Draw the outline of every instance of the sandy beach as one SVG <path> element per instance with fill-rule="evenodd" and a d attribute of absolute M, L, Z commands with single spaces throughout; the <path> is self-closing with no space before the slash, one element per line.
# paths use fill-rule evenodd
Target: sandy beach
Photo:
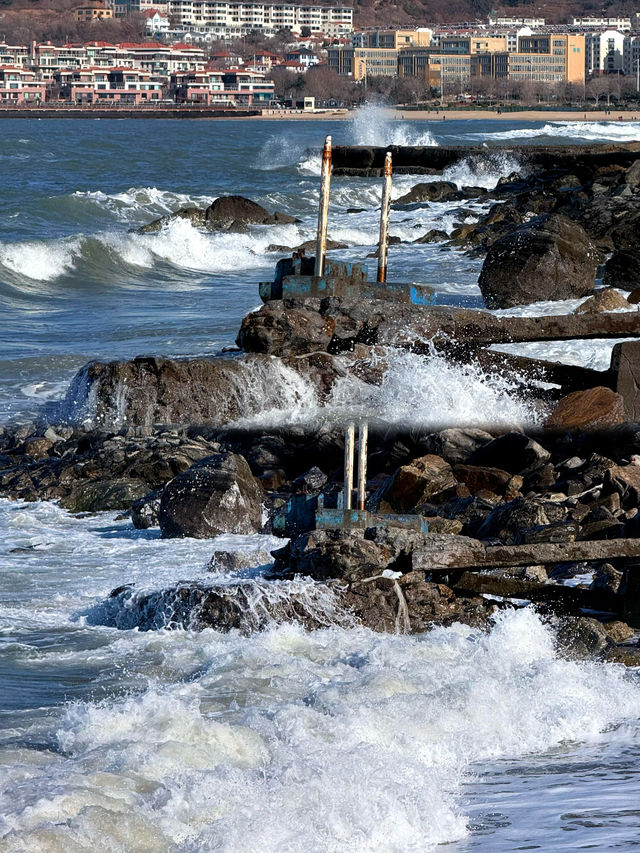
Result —
<path fill-rule="evenodd" d="M 536 121 L 547 122 L 586 121 L 591 122 L 640 121 L 640 111 L 599 110 L 595 111 L 542 110 L 508 111 L 466 109 L 436 110 L 406 110 L 388 107 L 382 115 L 386 119 L 408 121 L 479 120 L 498 120 L 532 122 Z M 271 120 L 275 118 L 289 120 L 342 120 L 351 118 L 356 110 L 337 109 L 312 112 L 277 110 L 264 110 L 261 116 L 246 117 L 250 120 Z"/>

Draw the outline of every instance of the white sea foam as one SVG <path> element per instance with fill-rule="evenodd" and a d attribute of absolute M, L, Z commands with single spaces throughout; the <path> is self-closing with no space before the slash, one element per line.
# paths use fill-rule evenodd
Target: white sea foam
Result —
<path fill-rule="evenodd" d="M 422 146 L 433 146 L 438 144 L 429 129 L 413 122 L 405 122 L 399 119 L 396 111 L 375 103 L 367 103 L 357 109 L 350 120 L 349 140 L 350 144 L 357 145 L 383 146 L 387 145 Z"/>
<path fill-rule="evenodd" d="M 628 142 L 640 140 L 640 123 L 627 121 L 592 122 L 572 121 L 570 122 L 552 122 L 536 128 L 521 128 L 507 129 L 489 133 L 485 132 L 468 134 L 468 138 L 484 139 L 493 141 L 515 139 L 534 139 L 541 136 L 554 137 L 559 137 L 581 141 L 597 141 Z"/>
<path fill-rule="evenodd" d="M 129 222 L 134 218 L 140 219 L 156 217 L 173 212 L 179 208 L 188 206 L 207 207 L 215 196 L 193 195 L 179 193 L 151 186 L 152 187 L 132 187 L 122 192 L 106 193 L 100 190 L 94 191 L 76 191 L 72 197 L 83 204 L 94 205 L 101 210 L 106 210 L 113 214 L 119 219 Z"/>
<path fill-rule="evenodd" d="M 240 420 L 241 425 L 276 425 L 284 423 L 309 423 L 329 419 L 340 422 L 356 417 L 375 417 L 381 421 L 394 424 L 418 424 L 425 427 L 474 426 L 524 424 L 534 424 L 541 415 L 532 404 L 516 395 L 519 377 L 485 373 L 477 364 L 456 365 L 437 355 L 421 355 L 403 350 L 388 348 L 380 353 L 380 365 L 383 371 L 381 385 L 372 385 L 350 375 L 338 378 L 327 401 L 320 401 L 309 383 L 297 377 L 286 406 L 263 406 L 259 414 Z M 288 381 L 294 377 L 282 377 Z"/>
<path fill-rule="evenodd" d="M 502 615 L 489 635 L 457 625 L 419 637 L 389 637 L 362 630 L 333 629 L 309 633 L 288 625 L 248 638 L 206 632 L 187 645 L 179 632 L 156 636 L 167 657 L 176 656 L 188 670 L 190 655 L 199 668 L 195 679 L 147 688 L 141 695 L 70 706 L 57 730 L 57 742 L 63 756 L 20 750 L 11 754 L 12 770 L 5 772 L 0 850 L 45 853 L 89 847 L 130 851 L 217 850 L 227 853 L 290 851 L 369 853 L 423 853 L 467 835 L 460 788 L 474 764 L 542 752 L 571 741 L 598 741 L 604 729 L 640 714 L 640 691 L 619 667 L 562 661 L 555 657 L 553 635 L 529 609 Z M 129 649 L 149 642 L 149 636 L 129 632 Z"/>
<path fill-rule="evenodd" d="M 35 281 L 52 281 L 71 271 L 81 250 L 81 242 L 77 237 L 63 240 L 55 240 L 30 241 L 15 243 L 0 243 L 0 263 L 7 270 L 21 278 L 25 278 Z"/>

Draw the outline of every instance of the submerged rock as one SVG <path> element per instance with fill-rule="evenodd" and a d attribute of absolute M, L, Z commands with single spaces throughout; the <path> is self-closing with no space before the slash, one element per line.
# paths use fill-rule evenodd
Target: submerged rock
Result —
<path fill-rule="evenodd" d="M 479 284 L 486 305 L 491 308 L 506 308 L 546 300 L 561 300 L 585 296 L 593 290 L 600 254 L 580 225 L 560 215 L 551 215 L 534 219 L 498 240 L 490 247 L 479 278 Z"/>
<path fill-rule="evenodd" d="M 140 233 L 151 233 L 159 231 L 167 224 L 176 219 L 186 219 L 195 227 L 204 227 L 210 230 L 218 230 L 236 232 L 242 232 L 246 230 L 248 225 L 255 224 L 261 225 L 292 224 L 300 221 L 296 218 L 278 211 L 271 213 L 259 204 L 245 197 L 232 195 L 219 197 L 206 209 L 191 207 L 182 208 L 166 216 L 160 218 L 142 226 L 138 229 Z"/>

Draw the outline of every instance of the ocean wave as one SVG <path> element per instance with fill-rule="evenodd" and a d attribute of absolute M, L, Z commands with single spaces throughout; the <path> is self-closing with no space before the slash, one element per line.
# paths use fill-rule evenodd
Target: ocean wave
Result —
<path fill-rule="evenodd" d="M 26 281 L 52 283 L 70 273 L 89 272 L 98 281 L 119 278 L 123 265 L 129 269 L 149 270 L 160 264 L 168 264 L 181 270 L 203 273 L 238 272 L 244 269 L 256 269 L 264 266 L 271 267 L 271 261 L 265 250 L 270 243 L 295 246 L 312 236 L 310 230 L 300 230 L 297 226 L 257 227 L 245 234 L 222 232 L 208 232 L 195 228 L 185 218 L 170 221 L 157 232 L 148 234 L 129 232 L 104 232 L 91 235 L 79 235 L 61 240 L 45 240 L 0 244 L 0 266 L 5 268 L 5 279 L 11 284 L 18 287 Z M 195 280 L 192 286 L 200 286 Z"/>
<path fill-rule="evenodd" d="M 521 398 L 519 377 L 484 372 L 477 364 L 455 364 L 438 355 L 422 355 L 388 347 L 378 355 L 383 377 L 379 385 L 372 385 L 348 374 L 338 379 L 327 401 L 321 401 L 307 389 L 306 393 L 290 396 L 286 407 L 264 405 L 258 415 L 242 419 L 239 424 L 249 426 L 258 424 L 262 427 L 291 423 L 311 424 L 328 420 L 341 423 L 351 419 L 376 417 L 381 423 L 415 425 L 435 429 L 454 426 L 523 425 L 537 423 L 541 414 L 533 403 Z"/>
<path fill-rule="evenodd" d="M 186 206 L 205 207 L 212 203 L 214 195 L 193 195 L 166 190 L 151 186 L 149 187 L 132 187 L 122 192 L 106 193 L 100 190 L 92 191 L 75 191 L 70 198 L 82 205 L 95 207 L 100 211 L 106 211 L 121 221 L 131 222 L 136 219 L 143 220 L 161 216 Z"/>
<path fill-rule="evenodd" d="M 3 849 L 41 851 L 69 847 L 80 837 L 85 845 L 158 853 L 167 849 L 274 852 L 280 850 L 421 853 L 464 838 L 468 834 L 464 792 L 474 767 L 490 762 L 541 754 L 567 743 L 601 742 L 605 730 L 640 715 L 640 689 L 622 668 L 604 664 L 569 662 L 556 657 L 553 632 L 529 609 L 501 614 L 489 634 L 458 625 L 416 637 L 382 635 L 361 629 L 328 629 L 309 633 L 294 625 L 284 625 L 257 635 L 173 632 L 153 636 L 154 643 L 176 674 L 176 684 L 151 684 L 136 695 L 69 705 L 56 733 L 57 754 L 18 748 L 7 762 L 5 793 L 1 800 L 4 823 Z M 134 631 L 124 636 L 131 652 L 149 647 L 150 637 Z M 196 669 L 190 679 L 178 679 L 177 672 Z"/>
<path fill-rule="evenodd" d="M 471 133 L 467 137 L 491 141 L 517 139 L 535 139 L 539 137 L 560 137 L 567 140 L 590 141 L 630 142 L 640 140 L 640 123 L 625 121 L 593 122 L 583 121 L 572 121 L 568 122 L 551 122 L 535 128 L 518 128 L 493 132 Z"/>
<path fill-rule="evenodd" d="M 434 146 L 438 144 L 428 128 L 417 122 L 406 122 L 399 119 L 395 110 L 373 103 L 366 103 L 355 111 L 349 123 L 349 145 L 366 145 L 380 147 L 388 145 L 409 146 Z"/>

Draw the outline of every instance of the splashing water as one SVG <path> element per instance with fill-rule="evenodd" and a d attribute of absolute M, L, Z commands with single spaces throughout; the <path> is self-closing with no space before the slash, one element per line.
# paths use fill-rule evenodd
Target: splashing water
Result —
<path fill-rule="evenodd" d="M 351 120 L 351 132 L 352 144 L 380 146 L 390 145 L 421 146 L 436 146 L 437 142 L 427 128 L 417 127 L 409 123 L 397 121 L 394 117 L 394 112 L 388 108 L 374 103 L 367 103 L 357 109 Z"/>

